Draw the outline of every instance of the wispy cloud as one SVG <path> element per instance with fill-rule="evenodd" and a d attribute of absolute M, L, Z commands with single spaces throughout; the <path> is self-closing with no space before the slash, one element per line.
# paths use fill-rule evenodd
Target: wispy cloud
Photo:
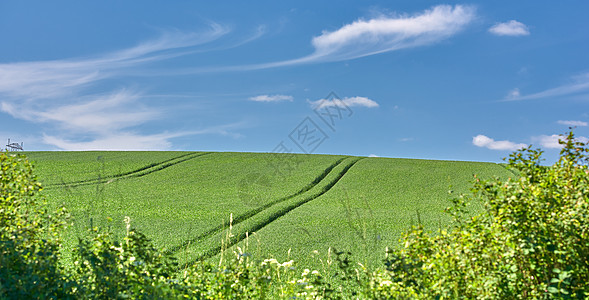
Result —
<path fill-rule="evenodd" d="M 154 110 L 143 106 L 138 102 L 140 95 L 123 90 L 109 95 L 98 95 L 88 96 L 80 102 L 74 104 L 60 105 L 54 105 L 50 107 L 34 107 L 29 104 L 21 105 L 4 102 L 2 103 L 1 110 L 10 114 L 14 117 L 38 123 L 52 123 L 57 125 L 60 129 L 78 133 L 92 133 L 107 134 L 127 127 L 137 125 L 158 118 L 159 113 Z"/>
<path fill-rule="evenodd" d="M 453 6 L 447 5 L 439 5 L 418 14 L 410 15 L 405 14 L 401 15 L 385 16 L 369 19 L 360 19 L 344 26 L 334 31 L 326 31 L 310 40 L 315 52 L 299 58 L 275 62 L 250 65 L 219 67 L 199 68 L 186 71 L 187 73 L 237 71 L 263 69 L 303 64 L 348 60 L 388 52 L 409 48 L 430 45 L 449 38 L 462 30 L 476 18 L 476 9 L 471 6 L 457 5 Z"/>
<path fill-rule="evenodd" d="M 530 34 L 528 27 L 524 24 L 515 20 L 511 20 L 503 23 L 498 23 L 493 26 L 489 28 L 489 32 L 495 35 L 502 36 L 524 36 Z"/>
<path fill-rule="evenodd" d="M 172 146 L 170 139 L 186 136 L 212 134 L 229 136 L 235 138 L 243 137 L 239 134 L 232 133 L 232 130 L 243 126 L 242 122 L 212 127 L 192 131 L 176 132 L 167 132 L 155 134 L 141 134 L 130 131 L 119 131 L 93 137 L 90 141 L 82 138 L 73 138 L 44 134 L 43 137 L 43 142 L 62 150 L 78 151 L 81 150 L 169 150 Z"/>
<path fill-rule="evenodd" d="M 313 108 L 336 107 L 336 106 L 343 107 L 351 107 L 355 106 L 372 108 L 379 107 L 379 104 L 373 100 L 365 97 L 345 97 L 341 99 L 334 98 L 330 100 L 326 99 L 322 99 L 315 101 L 308 101 Z"/>
<path fill-rule="evenodd" d="M 36 99 L 43 99 L 68 96 L 72 96 L 82 88 L 103 79 L 114 77 L 134 66 L 165 59 L 184 54 L 180 52 L 168 52 L 168 50 L 177 50 L 210 42 L 228 33 L 228 29 L 218 24 L 212 23 L 208 31 L 196 33 L 186 33 L 178 31 L 164 31 L 158 39 L 142 43 L 134 47 L 92 58 L 80 59 L 71 59 L 30 62 L 4 63 L 0 64 L 0 94 L 9 97 L 17 97 L 28 101 Z"/>
<path fill-rule="evenodd" d="M 527 145 L 522 143 L 515 143 L 507 140 L 497 141 L 484 135 L 478 135 L 473 138 L 472 143 L 476 146 L 486 148 L 493 150 L 509 150 L 511 151 L 527 147 Z"/>
<path fill-rule="evenodd" d="M 589 93 L 589 72 L 573 77 L 571 82 L 564 84 L 560 86 L 535 93 L 526 95 L 518 95 L 514 97 L 508 97 L 501 101 L 516 101 L 525 100 L 540 99 L 566 96 L 583 93 Z"/>
<path fill-rule="evenodd" d="M 514 99 L 520 97 L 520 92 L 519 88 L 515 88 L 511 90 L 507 93 L 506 99 Z"/>
<path fill-rule="evenodd" d="M 150 63 L 195 52 L 194 47 L 212 42 L 229 33 L 229 28 L 212 22 L 207 30 L 199 32 L 183 32 L 176 30 L 162 31 L 159 38 L 145 42 L 133 47 L 89 58 L 77 58 L 47 61 L 4 63 L 0 64 L 0 110 L 15 118 L 42 124 L 45 131 L 59 129 L 60 135 L 44 134 L 43 141 L 47 144 L 66 150 L 106 149 L 111 150 L 170 149 L 169 139 L 192 134 L 211 133 L 236 136 L 224 129 L 215 128 L 189 132 L 141 134 L 131 129 L 137 126 L 150 121 L 162 118 L 163 114 L 157 109 L 141 103 L 144 95 L 125 88 L 98 94 L 95 89 L 101 81 L 124 75 L 135 68 Z M 257 38 L 265 31 L 260 28 L 249 40 Z"/>
<path fill-rule="evenodd" d="M 259 102 L 269 102 L 292 101 L 294 100 L 293 96 L 286 95 L 282 95 L 276 94 L 278 95 L 260 95 L 248 98 L 249 100 Z"/>
<path fill-rule="evenodd" d="M 381 157 L 375 154 L 371 154 L 367 156 L 371 158 L 376 158 Z"/>
<path fill-rule="evenodd" d="M 581 127 L 585 127 L 589 125 L 588 122 L 581 121 L 567 120 L 560 120 L 556 122 L 561 125 L 572 126 Z"/>
<path fill-rule="evenodd" d="M 307 59 L 316 59 L 333 61 L 350 59 L 407 48 L 431 44 L 447 38 L 457 33 L 473 20 L 475 16 L 475 11 L 473 7 L 458 5 L 453 7 L 448 5 L 440 5 L 413 16 L 405 16 L 382 17 L 366 20 L 359 20 L 344 26 L 334 32 L 325 32 L 311 40 L 316 52 Z"/>
<path fill-rule="evenodd" d="M 164 134 L 144 135 L 133 133 L 117 133 L 107 136 L 103 136 L 87 141 L 70 140 L 66 138 L 48 135 L 43 135 L 43 143 L 54 146 L 62 150 L 76 151 L 87 150 L 126 150 L 130 151 L 143 150 L 166 150 L 172 148 L 169 139 L 179 136 L 175 134 Z"/>

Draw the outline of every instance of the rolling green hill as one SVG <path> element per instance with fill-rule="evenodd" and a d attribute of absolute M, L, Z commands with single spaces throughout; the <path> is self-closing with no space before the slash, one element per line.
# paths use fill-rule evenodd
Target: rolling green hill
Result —
<path fill-rule="evenodd" d="M 440 161 L 319 155 L 302 155 L 250 153 L 182 152 L 30 152 L 26 155 L 34 162 L 39 179 L 45 188 L 44 193 L 52 205 L 64 204 L 72 214 L 73 225 L 67 231 L 66 244 L 72 247 L 89 226 L 110 227 L 114 232 L 123 233 L 123 216 L 130 216 L 133 225 L 152 238 L 156 245 L 177 256 L 182 263 L 219 256 L 222 241 L 246 249 L 255 256 L 274 256 L 283 260 L 289 255 L 301 262 L 313 265 L 322 263 L 311 254 L 316 249 L 323 260 L 329 247 L 351 251 L 368 264 L 381 260 L 386 246 L 395 246 L 400 235 L 412 223 L 421 222 L 431 229 L 449 222 L 442 210 L 449 205 L 449 188 L 456 194 L 468 191 L 473 174 L 483 177 L 497 176 L 505 178 L 514 175 L 500 165 L 489 163 Z M 232 236 L 228 238 L 229 222 Z"/>

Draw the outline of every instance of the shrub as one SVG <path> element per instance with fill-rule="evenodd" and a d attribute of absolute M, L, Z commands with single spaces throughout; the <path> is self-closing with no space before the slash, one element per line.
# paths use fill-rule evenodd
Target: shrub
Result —
<path fill-rule="evenodd" d="M 122 242 L 116 241 L 109 232 L 102 232 L 95 228 L 91 229 L 92 236 L 90 240 L 80 239 L 78 247 L 74 252 L 74 271 L 75 277 L 79 284 L 75 293 L 78 298 L 104 299 L 157 299 L 168 298 L 172 296 L 175 282 L 171 279 L 176 270 L 176 264 L 173 258 L 163 254 L 151 244 L 150 240 L 141 233 L 130 228 L 130 219 L 126 216 L 127 233 Z"/>
<path fill-rule="evenodd" d="M 41 187 L 33 174 L 31 165 L 24 156 L 0 152 L 0 298 L 31 299 L 57 297 L 63 298 L 72 284 L 59 267 L 59 249 L 60 245 L 59 232 L 65 224 L 66 211 L 62 208 L 52 212 L 46 210 L 45 199 L 39 195 Z"/>
<path fill-rule="evenodd" d="M 419 224 L 404 235 L 402 249 L 390 252 L 386 261 L 387 269 L 372 274 L 370 285 L 372 296 L 379 298 L 446 298 L 513 299 L 584 298 L 589 297 L 589 181 L 589 171 L 587 167 L 587 145 L 574 139 L 572 131 L 561 142 L 563 146 L 559 160 L 552 166 L 540 165 L 542 152 L 529 147 L 509 155 L 509 166 L 518 170 L 521 176 L 504 181 L 497 179 L 486 181 L 475 179 L 472 195 L 453 199 L 453 205 L 448 211 L 453 217 L 454 222 L 451 228 L 430 234 Z M 469 205 L 479 201 L 484 204 L 484 212 L 477 215 L 469 214 Z"/>

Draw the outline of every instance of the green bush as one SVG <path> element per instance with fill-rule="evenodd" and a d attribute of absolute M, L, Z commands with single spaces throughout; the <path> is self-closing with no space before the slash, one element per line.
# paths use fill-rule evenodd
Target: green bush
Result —
<path fill-rule="evenodd" d="M 115 241 L 109 232 L 101 232 L 96 228 L 91 229 L 92 236 L 90 240 L 80 239 L 78 247 L 74 252 L 74 276 L 79 284 L 74 294 L 79 298 L 102 299 L 160 299 L 172 297 L 175 282 L 171 279 L 175 272 L 176 264 L 172 257 L 166 256 L 156 249 L 142 233 L 130 229 L 130 220 L 127 216 L 125 220 L 127 227 L 127 233 L 122 242 Z"/>
<path fill-rule="evenodd" d="M 59 248 L 61 242 L 58 235 L 65 223 L 65 210 L 61 209 L 51 213 L 44 207 L 45 199 L 39 196 L 40 186 L 33 174 L 31 165 L 24 156 L 0 152 L 0 298 L 21 299 L 29 299 L 59 297 L 63 299 L 71 285 L 69 281 L 61 270 L 59 264 Z"/>
<path fill-rule="evenodd" d="M 475 179 L 472 195 L 453 199 L 453 206 L 447 211 L 454 216 L 453 226 L 447 230 L 440 230 L 434 234 L 427 233 L 420 225 L 416 226 L 403 237 L 403 247 L 397 251 L 391 251 L 386 261 L 387 269 L 373 273 L 372 280 L 369 284 L 373 298 L 398 298 L 531 299 L 574 298 L 583 299 L 589 297 L 589 173 L 587 166 L 587 145 L 575 140 L 572 131 L 561 143 L 563 147 L 559 160 L 552 166 L 540 165 L 542 152 L 529 147 L 509 155 L 509 166 L 519 171 L 520 176 L 503 182 L 498 179 L 487 181 Z M 469 205 L 482 200 L 485 209 L 483 213 L 476 215 L 469 214 Z"/>

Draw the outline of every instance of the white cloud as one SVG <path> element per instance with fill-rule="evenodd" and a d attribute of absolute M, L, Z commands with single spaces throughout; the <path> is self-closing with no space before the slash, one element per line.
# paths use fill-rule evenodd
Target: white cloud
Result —
<path fill-rule="evenodd" d="M 558 149 L 562 148 L 563 145 L 559 144 L 559 140 L 563 139 L 564 141 L 564 137 L 560 135 L 554 134 L 552 135 L 542 135 L 534 137 L 531 139 L 536 143 L 537 143 L 543 148 L 554 149 Z M 575 140 L 587 143 L 589 140 L 587 137 L 581 136 L 576 136 Z"/>
<path fill-rule="evenodd" d="M 514 89 L 509 91 L 507 95 L 506 99 L 514 99 L 519 97 L 520 96 L 520 92 L 518 88 L 514 88 Z"/>
<path fill-rule="evenodd" d="M 557 148 L 561 148 L 561 146 L 558 141 L 563 138 L 559 135 L 549 135 L 551 136 L 546 135 L 542 135 L 537 137 L 533 138 L 534 141 L 538 142 L 541 147 L 546 148 L 553 148 L 551 149 Z"/>
<path fill-rule="evenodd" d="M 356 58 L 406 48 L 431 44 L 454 35 L 461 30 L 474 19 L 475 11 L 472 7 L 457 5 L 453 7 L 448 5 L 439 5 L 420 14 L 412 16 L 383 17 L 367 20 L 359 20 L 344 26 L 334 32 L 324 32 L 319 36 L 313 38 L 312 43 L 315 48 L 315 52 L 312 57 L 328 60 L 342 60 Z"/>
<path fill-rule="evenodd" d="M 409 142 L 414 140 L 415 139 L 411 137 L 408 137 L 404 138 L 400 138 L 399 141 L 402 142 Z"/>
<path fill-rule="evenodd" d="M 373 158 L 377 157 L 381 157 L 380 156 L 373 154 L 371 154 L 367 157 L 373 157 Z"/>
<path fill-rule="evenodd" d="M 458 33 L 474 20 L 476 16 L 474 7 L 461 5 L 438 5 L 421 13 L 413 15 L 405 15 L 383 16 L 365 20 L 361 19 L 345 25 L 334 31 L 325 31 L 320 35 L 313 38 L 311 43 L 315 51 L 309 55 L 299 58 L 276 62 L 252 65 L 211 68 L 199 68 L 189 71 L 194 73 L 205 72 L 235 71 L 252 70 L 319 62 L 348 60 L 403 49 L 429 45 L 442 41 Z"/>
<path fill-rule="evenodd" d="M 501 141 L 496 141 L 484 135 L 478 135 L 472 139 L 475 146 L 488 148 L 494 150 L 516 150 L 529 146 L 522 143 L 515 143 L 507 140 Z M 552 135 L 545 135 L 535 136 L 531 137 L 532 144 L 538 146 L 543 149 L 559 149 L 563 146 L 559 144 L 559 140 L 565 138 L 561 135 L 554 134 Z M 582 136 L 578 136 L 574 139 L 585 143 L 589 142 L 589 138 Z"/>
<path fill-rule="evenodd" d="M 528 27 L 524 24 L 515 20 L 511 20 L 503 23 L 498 23 L 493 26 L 489 28 L 489 32 L 496 35 L 503 36 L 522 36 L 530 34 Z"/>
<path fill-rule="evenodd" d="M 473 138 L 472 142 L 475 146 L 487 148 L 493 150 L 511 150 L 511 151 L 527 147 L 527 145 L 522 143 L 516 143 L 509 141 L 505 140 L 501 141 L 497 141 L 484 135 L 478 135 Z"/>
<path fill-rule="evenodd" d="M 588 122 L 581 121 L 565 120 L 560 120 L 556 122 L 559 124 L 569 126 L 584 127 L 589 125 Z"/>
<path fill-rule="evenodd" d="M 70 139 L 65 137 L 43 134 L 43 142 L 63 150 L 79 151 L 84 150 L 123 150 L 127 151 L 140 150 L 169 150 L 172 146 L 170 139 L 186 136 L 212 134 L 216 134 L 240 138 L 240 134 L 231 133 L 231 129 L 242 127 L 243 123 L 235 123 L 224 125 L 211 127 L 193 131 L 151 134 L 146 135 L 133 132 L 120 131 L 99 135 L 90 140 L 79 139 Z"/>
<path fill-rule="evenodd" d="M 377 107 L 380 105 L 373 100 L 365 97 L 345 97 L 341 99 L 333 99 L 329 100 L 325 99 L 321 99 L 316 101 L 308 101 L 314 109 L 326 107 L 349 107 L 358 106 L 372 108 Z"/>
<path fill-rule="evenodd" d="M 565 96 L 589 92 L 589 72 L 573 77 L 572 82 L 562 85 L 558 87 L 545 90 L 537 93 L 526 95 L 520 95 L 516 97 L 502 100 L 503 101 L 515 101 L 547 98 Z"/>
<path fill-rule="evenodd" d="M 250 97 L 249 100 L 259 102 L 272 102 L 287 101 L 291 101 L 291 102 L 295 99 L 291 96 L 287 95 L 258 95 L 260 96 Z"/>

